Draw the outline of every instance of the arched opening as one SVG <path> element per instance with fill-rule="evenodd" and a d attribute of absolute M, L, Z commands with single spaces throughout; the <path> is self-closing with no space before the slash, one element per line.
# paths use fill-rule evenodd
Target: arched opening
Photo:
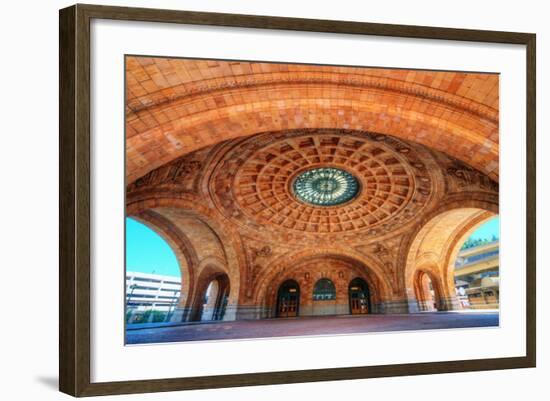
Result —
<path fill-rule="evenodd" d="M 200 318 L 196 320 L 205 321 L 210 321 L 223 320 L 226 311 L 230 289 L 229 280 L 228 276 L 226 274 L 222 274 L 211 280 L 207 286 L 203 296 L 199 314 Z"/>
<path fill-rule="evenodd" d="M 350 309 L 348 292 L 350 282 L 356 278 L 361 278 L 368 284 L 369 304 L 369 313 L 386 313 L 391 291 L 389 279 L 384 273 L 380 264 L 374 259 L 349 249 L 348 254 L 343 255 L 329 249 L 301 251 L 289 254 L 264 267 L 266 273 L 256 288 L 254 299 L 256 303 L 262 307 L 261 318 L 277 317 L 278 292 L 284 281 L 293 280 L 299 285 L 301 294 L 308 294 L 300 298 L 299 312 L 301 316 L 349 315 Z M 327 279 L 331 284 L 325 285 L 323 279 Z"/>
<path fill-rule="evenodd" d="M 161 323 L 170 321 L 182 297 L 182 275 L 180 263 L 185 265 L 184 259 L 169 237 L 165 239 L 149 226 L 131 218 L 126 218 L 126 311 L 125 320 L 127 324 Z"/>
<path fill-rule="evenodd" d="M 279 288 L 277 298 L 277 310 L 276 317 L 294 317 L 298 316 L 299 311 L 300 297 L 300 288 L 297 282 L 293 280 L 286 280 Z"/>
<path fill-rule="evenodd" d="M 492 202 L 472 201 L 465 200 L 450 203 L 442 207 L 439 212 L 434 212 L 431 217 L 414 235 L 408 248 L 404 278 L 410 313 L 428 309 L 430 301 L 425 289 L 427 278 L 423 278 L 424 284 L 420 280 L 422 276 L 421 271 L 429 275 L 435 298 L 437 309 L 441 311 L 462 309 L 455 285 L 455 263 L 462 245 L 475 229 L 493 217 L 498 213 L 498 206 Z"/>
<path fill-rule="evenodd" d="M 439 291 L 432 278 L 428 272 L 424 271 L 418 271 L 415 276 L 414 289 L 419 311 L 437 311 L 439 302 Z"/>
<path fill-rule="evenodd" d="M 500 224 L 499 217 L 495 216 L 474 228 L 465 241 L 462 242 L 454 264 L 454 278 L 456 294 L 462 309 L 498 309 L 500 292 L 499 279 L 499 236 Z"/>
<path fill-rule="evenodd" d="M 348 291 L 349 295 L 350 314 L 366 314 L 371 313 L 371 307 L 370 294 L 368 285 L 364 279 L 358 277 L 354 279 L 350 282 Z"/>
<path fill-rule="evenodd" d="M 173 236 L 182 237 L 177 244 L 184 258 L 191 259 L 183 265 L 182 273 L 186 287 L 183 291 L 185 298 L 180 300 L 179 310 L 180 314 L 178 321 L 199 321 L 203 295 L 214 274 L 226 273 L 231 285 L 231 289 L 224 318 L 226 320 L 234 320 L 238 317 L 236 305 L 240 294 L 240 271 L 245 262 L 244 257 L 239 250 L 242 245 L 241 239 L 213 216 L 211 210 L 202 203 L 200 198 L 187 194 L 183 198 L 168 196 L 163 193 L 152 192 L 143 197 L 127 202 L 127 213 L 139 218 L 155 228 L 161 226 L 158 222 L 163 222 L 163 231 L 168 237 Z M 203 267 L 212 263 L 217 267 L 205 269 Z"/>

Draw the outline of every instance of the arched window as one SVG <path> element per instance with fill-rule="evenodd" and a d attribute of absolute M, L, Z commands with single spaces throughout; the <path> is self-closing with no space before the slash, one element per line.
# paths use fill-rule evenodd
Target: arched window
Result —
<path fill-rule="evenodd" d="M 328 279 L 324 278 L 319 280 L 318 280 L 314 287 L 313 294 L 313 300 L 317 301 L 318 300 L 332 300 L 336 299 L 336 292 L 335 287 L 332 281 Z"/>

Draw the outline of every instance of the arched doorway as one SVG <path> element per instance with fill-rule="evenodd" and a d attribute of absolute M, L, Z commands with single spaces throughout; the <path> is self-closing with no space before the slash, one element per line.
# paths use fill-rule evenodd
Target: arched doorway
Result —
<path fill-rule="evenodd" d="M 366 314 L 371 313 L 370 296 L 368 285 L 365 280 L 359 278 L 355 278 L 350 282 L 348 290 L 349 294 L 350 314 Z"/>
<path fill-rule="evenodd" d="M 228 299 L 230 290 L 229 279 L 226 274 L 223 274 L 214 278 L 208 285 L 204 294 L 200 317 L 199 321 L 223 320 L 227 306 Z"/>
<path fill-rule="evenodd" d="M 300 291 L 299 316 L 349 315 L 350 309 L 348 293 L 349 289 L 349 283 L 355 278 L 359 277 L 365 280 L 368 284 L 370 307 L 369 313 L 384 313 L 384 303 L 389 299 L 391 292 L 390 284 L 376 260 L 369 258 L 350 249 L 346 255 L 336 253 L 326 248 L 322 250 L 308 250 L 290 254 L 265 268 L 266 274 L 258 284 L 254 300 L 266 312 L 260 317 L 265 318 L 272 318 L 277 316 L 278 306 L 278 292 L 284 282 L 291 279 L 298 283 Z M 322 279 L 329 280 L 334 287 L 327 292 L 321 290 Z"/>
<path fill-rule="evenodd" d="M 415 278 L 414 288 L 418 306 L 418 311 L 438 311 L 438 291 L 432 279 L 428 273 L 424 271 L 418 271 Z"/>
<path fill-rule="evenodd" d="M 297 282 L 293 280 L 286 280 L 280 287 L 278 291 L 277 304 L 277 317 L 294 317 L 298 316 L 300 299 L 300 290 L 299 286 Z"/>

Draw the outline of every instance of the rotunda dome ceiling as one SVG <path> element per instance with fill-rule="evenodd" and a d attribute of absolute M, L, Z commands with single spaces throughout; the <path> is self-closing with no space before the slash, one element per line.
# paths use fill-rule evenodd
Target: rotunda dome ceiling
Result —
<path fill-rule="evenodd" d="M 219 149 L 219 160 L 209 180 L 210 191 L 215 204 L 223 215 L 246 230 L 261 233 L 277 231 L 287 240 L 322 234 L 324 240 L 338 239 L 363 240 L 385 233 L 401 226 L 418 214 L 427 204 L 433 192 L 434 178 L 424 161 L 433 159 L 428 154 L 405 142 L 392 137 L 364 132 L 323 129 L 311 129 L 261 134 L 226 144 Z"/>

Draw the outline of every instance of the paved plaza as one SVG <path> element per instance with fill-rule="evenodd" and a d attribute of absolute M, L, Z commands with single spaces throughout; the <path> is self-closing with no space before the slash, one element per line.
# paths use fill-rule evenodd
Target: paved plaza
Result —
<path fill-rule="evenodd" d="M 498 311 L 490 311 L 476 312 L 469 311 L 465 312 L 441 312 L 395 315 L 338 316 L 316 317 L 305 317 L 278 319 L 191 323 L 163 327 L 147 328 L 142 326 L 138 328 L 129 328 L 126 333 L 127 344 L 135 344 L 211 340 L 241 339 L 274 337 L 366 333 L 395 331 L 447 329 L 462 328 L 490 327 L 499 325 L 499 316 Z"/>

